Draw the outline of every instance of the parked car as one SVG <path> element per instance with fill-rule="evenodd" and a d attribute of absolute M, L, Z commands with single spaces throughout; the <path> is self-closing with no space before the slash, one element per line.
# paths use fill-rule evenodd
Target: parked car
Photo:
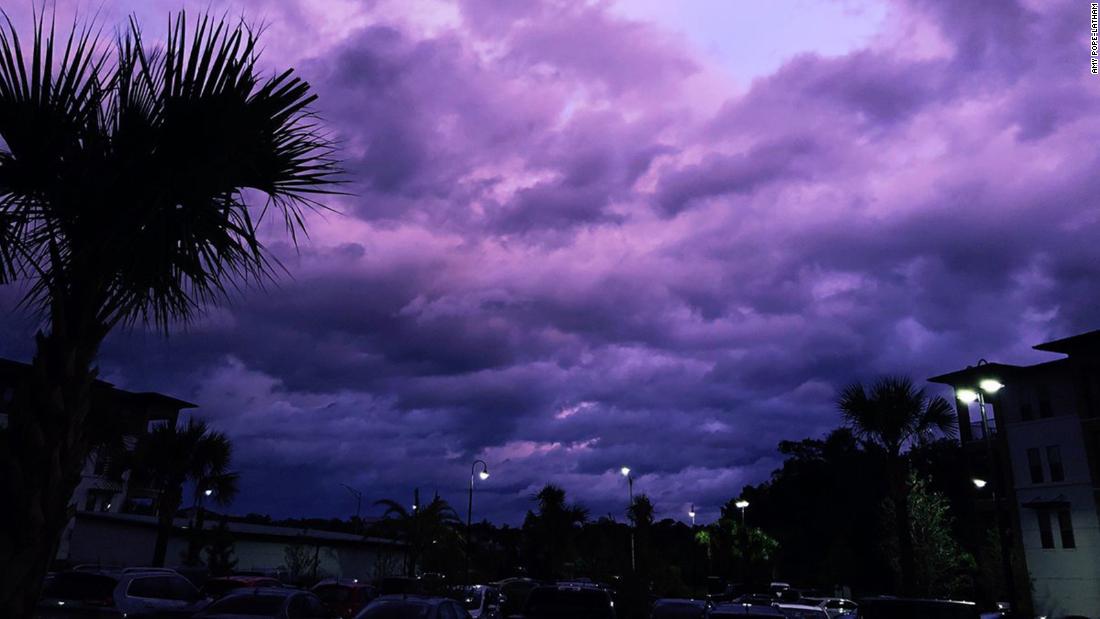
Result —
<path fill-rule="evenodd" d="M 651 608 L 650 619 L 702 619 L 706 616 L 707 604 L 704 600 L 669 598 L 655 600 Z"/>
<path fill-rule="evenodd" d="M 854 614 L 858 606 L 854 601 L 843 598 L 825 598 L 819 601 L 817 605 L 824 609 L 830 619 L 835 619 L 840 616 L 846 614 Z"/>
<path fill-rule="evenodd" d="M 753 619 L 771 619 L 776 618 L 785 619 L 786 615 L 779 609 L 770 605 L 736 602 L 729 602 L 716 605 L 710 609 L 707 615 L 707 619 L 723 619 L 737 617 L 745 617 Z"/>
<path fill-rule="evenodd" d="M 97 571 L 83 570 L 56 573 L 46 581 L 43 594 L 37 606 L 36 616 L 40 619 L 58 619 L 71 617 L 94 618 L 188 618 L 210 603 L 189 580 L 172 571 L 109 570 Z"/>
<path fill-rule="evenodd" d="M 214 599 L 218 599 L 235 590 L 249 588 L 273 588 L 281 587 L 282 583 L 274 578 L 262 576 L 252 576 L 234 575 L 230 576 L 211 578 L 203 585 L 202 590 L 205 595 Z"/>
<path fill-rule="evenodd" d="M 593 585 L 563 584 L 539 586 L 533 589 L 528 597 L 521 616 L 525 619 L 615 619 L 614 604 L 608 591 Z"/>
<path fill-rule="evenodd" d="M 510 578 L 495 583 L 499 588 L 503 597 L 501 613 L 505 618 L 521 613 L 531 592 L 541 584 L 537 581 L 527 578 Z"/>
<path fill-rule="evenodd" d="M 473 619 L 500 619 L 502 599 L 499 588 L 489 585 L 476 585 L 462 588 L 457 592 L 461 603 Z"/>
<path fill-rule="evenodd" d="M 768 593 L 748 593 L 740 596 L 731 601 L 735 603 L 755 605 L 764 606 L 770 606 L 777 601 L 775 595 Z"/>
<path fill-rule="evenodd" d="M 978 607 L 973 602 L 884 597 L 876 598 L 860 599 L 856 615 L 860 619 L 981 619 Z"/>
<path fill-rule="evenodd" d="M 378 598 L 371 602 L 356 615 L 355 619 L 471 619 L 469 614 L 457 601 L 447 598 L 410 595 L 386 595 Z"/>
<path fill-rule="evenodd" d="M 790 619 L 828 619 L 828 615 L 823 607 L 805 604 L 798 604 L 778 603 L 774 606 Z"/>
<path fill-rule="evenodd" d="M 371 584 L 354 579 L 343 579 L 341 580 L 324 580 L 313 587 L 311 591 L 320 598 L 325 607 L 334 615 L 347 619 L 351 618 L 377 596 L 377 590 Z"/>
<path fill-rule="evenodd" d="M 247 590 L 237 590 L 212 603 L 203 611 L 195 615 L 195 619 L 240 619 L 244 617 L 251 619 L 334 619 L 333 614 L 325 608 L 318 597 L 311 592 L 281 587 L 279 588 L 259 588 Z"/>

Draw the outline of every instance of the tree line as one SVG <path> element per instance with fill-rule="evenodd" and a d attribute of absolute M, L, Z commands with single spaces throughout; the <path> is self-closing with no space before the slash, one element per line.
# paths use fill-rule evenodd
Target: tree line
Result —
<path fill-rule="evenodd" d="M 891 593 L 986 600 L 1000 599 L 1005 590 L 996 561 L 999 552 L 990 522 L 980 520 L 974 508 L 977 498 L 956 433 L 954 410 L 945 399 L 929 395 L 906 377 L 886 377 L 865 385 L 856 383 L 842 390 L 836 402 L 844 423 L 823 437 L 784 441 L 777 446 L 784 463 L 763 483 L 745 486 L 722 506 L 717 521 L 696 527 L 673 519 L 655 520 L 653 504 L 641 493 L 622 519 L 610 515 L 593 518 L 586 507 L 569 501 L 565 489 L 549 483 L 531 498 L 533 505 L 519 528 L 482 522 L 473 525 L 469 541 L 454 510 L 437 496 L 422 509 L 407 510 L 397 501 L 386 501 L 386 518 L 370 527 L 370 533 L 406 539 L 411 550 L 406 572 L 438 572 L 461 581 L 467 552 L 477 581 L 520 575 L 549 579 L 589 578 L 610 583 L 629 583 L 657 595 L 701 595 L 721 583 L 739 583 L 751 588 L 779 579 L 828 592 Z M 631 536 L 634 532 L 635 568 L 631 569 Z M 747 516 L 735 503 L 748 500 Z"/>

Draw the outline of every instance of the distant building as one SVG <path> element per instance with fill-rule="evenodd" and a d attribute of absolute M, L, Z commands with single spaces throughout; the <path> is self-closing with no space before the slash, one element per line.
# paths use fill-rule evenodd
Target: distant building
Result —
<path fill-rule="evenodd" d="M 286 568 L 290 554 L 303 556 L 311 573 L 301 575 L 308 580 L 327 577 L 346 578 L 371 578 L 404 574 L 405 544 L 397 541 L 340 532 L 245 522 L 240 519 L 228 518 L 225 525 L 232 542 L 237 570 L 271 575 L 286 579 L 293 578 Z M 76 514 L 69 561 L 73 564 L 85 564 L 111 566 L 137 566 L 147 564 L 152 555 L 156 537 L 157 519 L 153 516 L 85 511 Z M 169 565 L 176 564 L 187 548 L 189 529 L 194 523 L 187 517 L 177 517 L 172 535 L 168 541 L 167 555 Z M 204 528 L 209 530 L 218 526 L 221 517 L 208 512 Z"/>
<path fill-rule="evenodd" d="M 929 379 L 953 388 L 979 390 L 979 381 L 993 379 L 1004 386 L 986 397 L 993 462 L 989 461 L 978 403 L 966 404 L 955 398 L 962 441 L 967 448 L 973 476 L 995 482 L 987 491 L 1000 488 L 1008 507 L 1015 546 L 1024 555 L 1016 561 L 1018 597 L 1031 602 L 1037 615 L 1056 617 L 1071 615 L 1094 616 L 1100 611 L 1100 457 L 1100 330 L 1034 346 L 1039 350 L 1066 356 L 1030 367 L 989 362 Z M 987 502 L 986 513 L 992 520 L 992 501 Z"/>
<path fill-rule="evenodd" d="M 95 381 L 93 391 L 95 406 L 108 407 L 111 421 L 122 435 L 125 446 L 132 448 L 140 435 L 159 425 L 176 424 L 182 409 L 195 408 L 195 404 L 154 392 L 133 392 L 120 389 L 105 381 Z M 93 452 L 86 462 L 81 479 L 73 494 L 72 502 L 77 512 L 91 512 L 155 514 L 159 489 L 130 485 L 128 472 L 114 477 L 108 474 L 107 459 L 105 453 Z M 0 428 L 7 425 L 8 407 L 17 388 L 26 381 L 29 365 L 9 360 L 0 359 Z M 71 521 L 62 538 L 57 557 L 62 560 L 68 559 L 73 526 Z"/>

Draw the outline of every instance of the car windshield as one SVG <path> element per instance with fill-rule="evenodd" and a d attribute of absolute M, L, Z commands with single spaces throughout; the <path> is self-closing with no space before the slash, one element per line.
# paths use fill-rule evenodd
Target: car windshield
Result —
<path fill-rule="evenodd" d="M 214 580 L 207 582 L 202 589 L 209 595 L 216 596 L 221 596 L 233 590 L 247 586 L 242 582 L 230 580 Z"/>
<path fill-rule="evenodd" d="M 278 614 L 287 598 L 282 596 L 268 595 L 235 595 L 215 602 L 207 608 L 207 613 L 212 614 L 267 616 Z"/>
<path fill-rule="evenodd" d="M 817 609 L 801 609 L 781 608 L 783 614 L 792 619 L 825 619 L 827 616 L 823 610 Z"/>
<path fill-rule="evenodd" d="M 527 614 L 539 616 L 549 615 L 558 616 L 610 616 L 610 603 L 606 593 L 597 589 L 564 588 L 541 588 L 533 591 L 527 601 Z"/>
<path fill-rule="evenodd" d="M 57 574 L 47 582 L 43 595 L 48 598 L 70 600 L 81 600 L 104 599 L 112 596 L 118 581 L 111 577 L 97 574 L 72 572 Z"/>
<path fill-rule="evenodd" d="M 429 616 L 431 609 L 429 604 L 413 600 L 380 600 L 368 605 L 355 619 L 421 619 Z"/>
<path fill-rule="evenodd" d="M 350 587 L 338 585 L 329 585 L 316 588 L 313 592 L 325 603 L 340 603 L 348 601 L 351 597 L 352 592 Z"/>
<path fill-rule="evenodd" d="M 127 595 L 140 598 L 182 601 L 194 601 L 199 599 L 199 593 L 191 583 L 181 576 L 175 575 L 158 575 L 135 578 L 127 588 Z"/>

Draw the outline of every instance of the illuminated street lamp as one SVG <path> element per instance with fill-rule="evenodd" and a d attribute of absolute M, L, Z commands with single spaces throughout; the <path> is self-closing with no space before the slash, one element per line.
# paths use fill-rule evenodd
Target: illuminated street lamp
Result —
<path fill-rule="evenodd" d="M 467 546 L 466 559 L 466 583 L 470 584 L 470 553 L 472 522 L 472 510 L 474 487 L 475 474 L 481 481 L 485 481 L 490 477 L 486 462 L 479 459 L 472 463 L 469 483 L 468 506 L 466 537 Z M 481 465 L 481 472 L 476 471 L 478 463 Z"/>
<path fill-rule="evenodd" d="M 1000 544 L 1002 565 L 1006 589 L 1010 604 L 1016 609 L 1015 581 L 1008 546 L 1012 543 L 1011 539 L 1006 540 L 1002 510 L 998 501 L 997 486 L 1002 483 L 1002 477 L 994 469 L 996 465 L 991 433 L 986 407 L 986 395 L 997 394 L 1005 385 L 995 378 L 986 377 L 977 380 L 977 388 L 969 387 L 957 388 L 955 394 L 959 401 L 967 405 L 978 402 L 983 435 L 986 450 L 989 473 L 993 475 L 993 485 L 990 490 Z M 982 490 L 988 485 L 987 480 L 973 477 L 972 482 L 977 490 Z M 977 365 L 978 369 L 988 364 L 983 358 Z"/>
<path fill-rule="evenodd" d="M 635 550 L 635 545 L 634 522 L 632 513 L 634 505 L 633 484 L 633 479 L 630 468 L 623 465 L 620 469 L 620 474 L 628 479 L 629 499 L 628 517 L 630 515 L 631 522 L 630 533 L 631 555 L 631 567 L 632 573 L 636 571 Z"/>
<path fill-rule="evenodd" d="M 741 499 L 735 502 L 735 507 L 739 508 L 741 512 L 742 518 L 742 524 L 744 527 L 745 521 L 745 513 L 746 509 L 750 504 L 747 500 Z"/>
<path fill-rule="evenodd" d="M 691 518 L 692 526 L 694 527 L 696 523 L 695 521 L 696 515 L 694 504 L 692 503 L 690 508 L 688 512 L 689 517 Z"/>

